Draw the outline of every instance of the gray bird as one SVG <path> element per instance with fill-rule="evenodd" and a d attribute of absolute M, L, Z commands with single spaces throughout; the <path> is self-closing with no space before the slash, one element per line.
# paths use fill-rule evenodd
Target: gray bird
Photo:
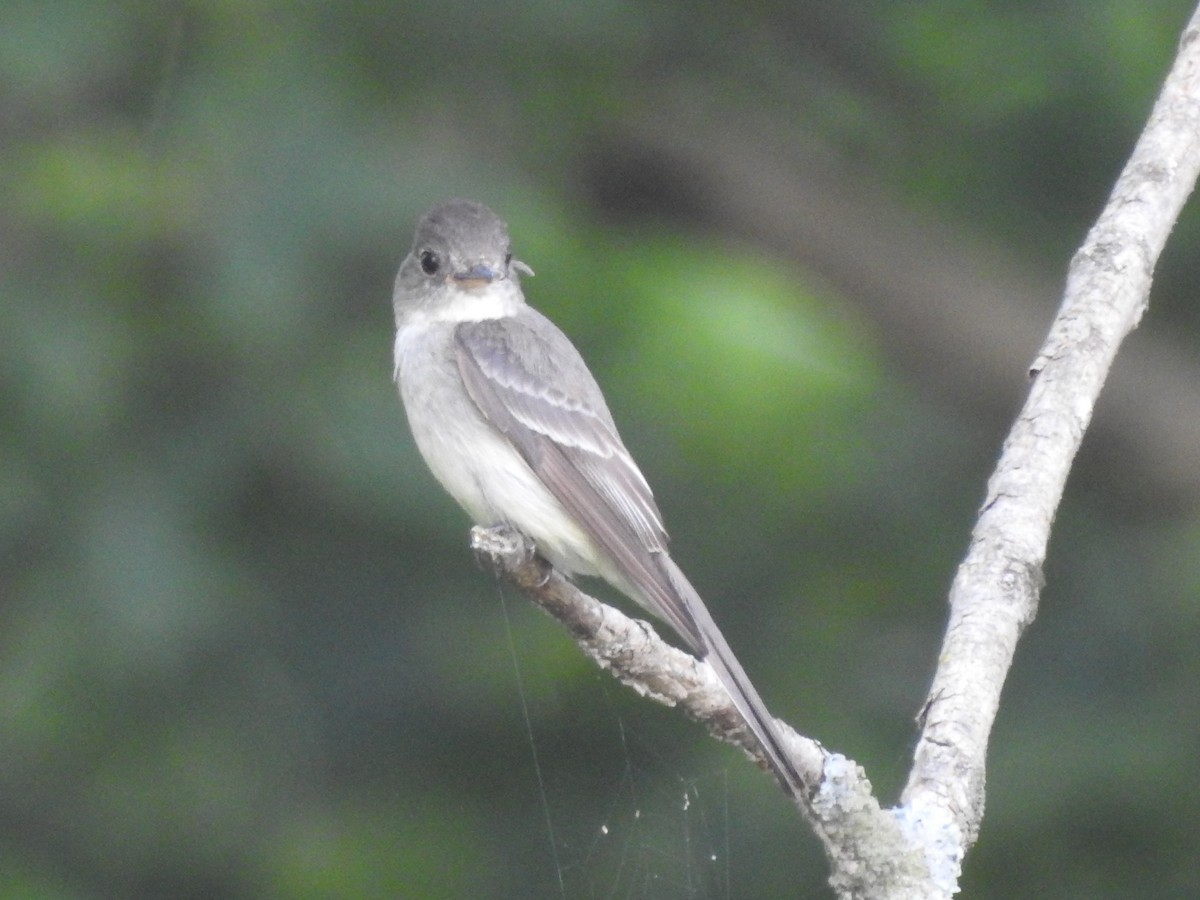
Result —
<path fill-rule="evenodd" d="M 713 667 L 783 786 L 797 797 L 805 788 L 767 709 L 696 592 L 667 552 L 668 534 L 648 484 L 621 440 L 600 389 L 574 345 L 555 325 L 525 302 L 518 277 L 533 271 L 512 256 L 506 224 L 485 205 L 462 199 L 439 204 L 420 220 L 412 249 L 399 268 L 393 299 L 396 327 L 395 374 L 414 440 L 435 477 L 478 525 L 510 524 L 534 541 L 539 553 L 565 575 L 599 576 L 670 625 L 694 652 Z"/>

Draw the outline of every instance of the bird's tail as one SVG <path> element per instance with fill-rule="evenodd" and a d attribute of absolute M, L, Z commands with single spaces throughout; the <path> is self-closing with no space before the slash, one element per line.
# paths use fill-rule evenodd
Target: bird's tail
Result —
<path fill-rule="evenodd" d="M 694 634 L 699 637 L 702 646 L 695 648 L 712 666 L 749 729 L 760 745 L 773 772 L 782 785 L 793 797 L 802 798 L 807 792 L 807 788 L 781 738 L 779 728 L 696 591 L 678 567 L 665 552 L 658 556 L 658 561 L 669 581 L 693 619 L 695 626 Z"/>

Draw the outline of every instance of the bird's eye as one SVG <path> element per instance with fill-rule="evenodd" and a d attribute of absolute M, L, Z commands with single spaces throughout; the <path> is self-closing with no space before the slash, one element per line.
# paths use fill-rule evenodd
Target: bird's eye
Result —
<path fill-rule="evenodd" d="M 441 265 L 440 259 L 437 253 L 427 249 L 420 252 L 419 256 L 419 260 L 422 271 L 427 275 L 431 276 L 437 273 Z"/>

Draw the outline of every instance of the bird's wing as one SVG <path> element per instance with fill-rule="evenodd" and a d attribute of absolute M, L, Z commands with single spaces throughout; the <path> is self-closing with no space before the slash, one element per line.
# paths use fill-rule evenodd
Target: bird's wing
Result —
<path fill-rule="evenodd" d="M 467 391 L 482 413 L 513 445 L 547 488 L 617 567 L 638 595 L 634 597 L 673 627 L 697 652 L 706 653 L 706 643 L 688 606 L 656 557 L 666 550 L 667 536 L 650 488 L 618 436 L 600 391 L 572 344 L 549 321 L 528 309 L 544 323 L 536 330 L 518 317 L 461 323 L 455 331 L 457 360 Z"/>

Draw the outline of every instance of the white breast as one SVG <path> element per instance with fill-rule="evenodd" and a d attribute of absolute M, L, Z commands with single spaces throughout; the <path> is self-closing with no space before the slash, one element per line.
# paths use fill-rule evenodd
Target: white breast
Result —
<path fill-rule="evenodd" d="M 429 468 L 448 493 L 467 511 L 476 525 L 512 524 L 536 542 L 539 552 L 565 573 L 596 574 L 598 555 L 591 540 L 561 506 L 508 441 L 485 420 L 464 389 L 454 355 L 452 322 L 425 321 L 407 323 L 397 331 L 395 348 L 396 376 L 414 439 Z"/>

